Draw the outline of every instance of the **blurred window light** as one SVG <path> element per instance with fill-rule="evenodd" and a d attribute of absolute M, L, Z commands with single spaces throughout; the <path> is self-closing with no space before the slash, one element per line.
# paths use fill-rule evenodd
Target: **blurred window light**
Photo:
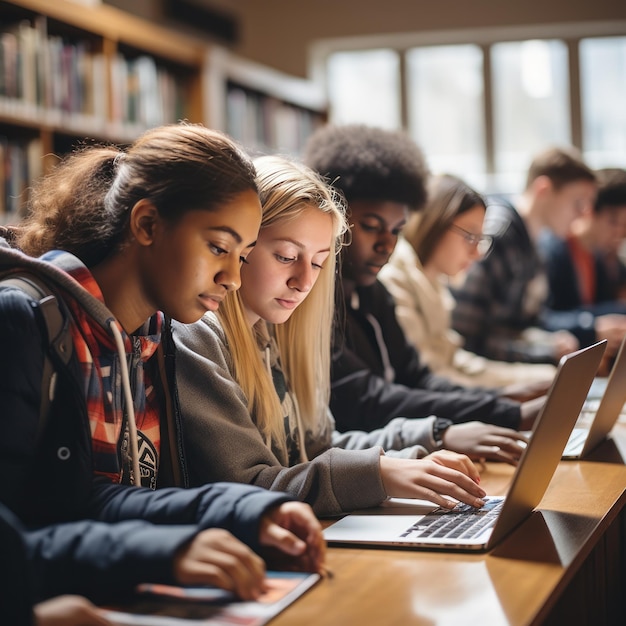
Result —
<path fill-rule="evenodd" d="M 571 140 L 568 59 L 567 45 L 561 40 L 530 40 L 519 42 L 504 42 L 494 44 L 491 49 L 492 66 L 494 154 L 494 185 L 499 191 L 514 193 L 522 189 L 528 165 L 535 154 L 550 145 L 569 145 Z"/>
<path fill-rule="evenodd" d="M 589 165 L 596 168 L 609 167 L 626 167 L 626 37 L 600 37 L 581 40 L 579 47 L 581 76 L 581 101 L 583 128 L 583 154 Z"/>
<path fill-rule="evenodd" d="M 407 51 L 406 66 L 408 125 L 411 136 L 422 148 L 427 156 L 432 172 L 456 174 L 478 188 L 484 188 L 486 164 L 484 134 L 483 52 L 477 45 L 444 45 L 413 48 Z"/>
<path fill-rule="evenodd" d="M 391 129 L 397 129 L 401 127 L 400 98 L 401 91 L 400 82 L 400 61 L 398 52 L 386 49 L 359 51 L 347 51 L 334 53 L 328 58 L 327 69 L 328 91 L 330 107 L 329 117 L 331 122 L 337 124 L 360 123 Z"/>
<path fill-rule="evenodd" d="M 329 121 L 336 124 L 361 123 L 392 129 L 406 128 L 426 154 L 431 170 L 456 174 L 483 192 L 518 193 L 524 185 L 526 171 L 533 155 L 550 145 L 572 145 L 572 123 L 577 123 L 576 134 L 581 140 L 584 157 L 592 167 L 626 167 L 626 36 L 596 34 L 579 39 L 578 49 L 569 47 L 564 40 L 531 38 L 524 40 L 491 41 L 482 45 L 447 40 L 445 44 L 430 40 L 423 44 L 401 42 L 395 47 L 386 41 L 372 49 L 337 50 L 324 58 L 329 104 Z M 579 68 L 580 102 L 570 102 L 577 92 L 570 91 L 570 61 Z M 490 120 L 486 119 L 486 95 L 490 97 Z M 572 107 L 580 113 L 580 126 L 578 116 L 572 116 Z M 485 71 L 489 72 L 489 85 L 485 84 Z M 577 57 L 570 60 L 569 51 Z"/>
<path fill-rule="evenodd" d="M 520 47 L 521 78 L 525 93 L 532 98 L 546 98 L 552 95 L 554 86 L 553 86 L 551 62 L 550 57 L 550 49 L 547 42 L 539 40 L 524 41 Z"/>

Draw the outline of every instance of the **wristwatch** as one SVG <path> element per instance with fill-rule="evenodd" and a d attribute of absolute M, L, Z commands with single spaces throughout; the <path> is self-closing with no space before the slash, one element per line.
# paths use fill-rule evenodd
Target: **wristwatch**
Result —
<path fill-rule="evenodd" d="M 453 425 L 453 421 L 449 419 L 436 417 L 433 426 L 433 438 L 435 442 L 435 445 L 439 448 L 443 447 L 443 436 L 445 432 L 449 427 Z"/>

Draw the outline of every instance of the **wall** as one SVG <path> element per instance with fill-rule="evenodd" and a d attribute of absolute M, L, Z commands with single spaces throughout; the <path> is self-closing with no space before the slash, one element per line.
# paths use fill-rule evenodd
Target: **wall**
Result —
<path fill-rule="evenodd" d="M 585 21 L 626 20 L 626 0 L 527 0 L 523 2 L 512 0 L 436 0 L 429 2 L 416 0 L 194 0 L 223 11 L 228 9 L 240 19 L 240 38 L 234 49 L 240 55 L 294 75 L 306 76 L 308 69 L 308 50 L 311 43 L 318 39 L 390 33 L 406 33 L 438 30 L 543 24 L 557 24 Z M 105 0 L 127 10 L 143 12 L 145 16 L 158 19 L 160 0 L 145 0 L 130 3 L 125 0 Z"/>

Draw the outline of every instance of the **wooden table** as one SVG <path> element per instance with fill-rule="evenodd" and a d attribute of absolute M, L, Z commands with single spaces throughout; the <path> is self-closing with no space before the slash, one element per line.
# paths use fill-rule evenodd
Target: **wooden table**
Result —
<path fill-rule="evenodd" d="M 491 552 L 480 554 L 444 553 L 405 549 L 329 548 L 328 564 L 335 576 L 322 581 L 274 620 L 272 626 L 319 624 L 326 626 L 355 624 L 384 626 L 416 624 L 458 625 L 539 624 L 626 624 L 626 563 L 624 542 L 626 526 L 624 508 L 626 500 L 626 425 L 618 424 L 609 440 L 597 449 L 589 460 L 561 462 L 538 509 Z M 491 496 L 505 493 L 513 468 L 502 464 L 489 463 L 483 468 L 481 484 Z"/>

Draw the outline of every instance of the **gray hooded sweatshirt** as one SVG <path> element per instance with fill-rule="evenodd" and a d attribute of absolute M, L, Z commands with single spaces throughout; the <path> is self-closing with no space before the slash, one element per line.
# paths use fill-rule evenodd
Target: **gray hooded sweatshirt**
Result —
<path fill-rule="evenodd" d="M 303 431 L 289 390 L 282 395 L 279 383 L 277 388 L 285 414 L 286 442 L 266 442 L 247 408 L 246 397 L 234 378 L 231 353 L 222 328 L 214 314 L 208 312 L 198 323 L 187 325 L 173 322 L 173 335 L 177 350 L 177 380 L 182 417 L 183 438 L 191 486 L 223 480 L 253 484 L 272 490 L 284 491 L 310 504 L 318 516 L 331 516 L 381 504 L 387 497 L 380 474 L 379 457 L 383 454 L 408 458 L 421 458 L 437 447 L 432 434 L 434 417 L 419 419 L 396 418 L 383 428 L 372 432 L 352 431 L 341 433 L 335 431 L 333 418 L 328 409 L 319 419 L 317 432 Z M 265 355 L 271 367 L 275 384 L 281 378 L 274 346 L 270 340 Z"/>

